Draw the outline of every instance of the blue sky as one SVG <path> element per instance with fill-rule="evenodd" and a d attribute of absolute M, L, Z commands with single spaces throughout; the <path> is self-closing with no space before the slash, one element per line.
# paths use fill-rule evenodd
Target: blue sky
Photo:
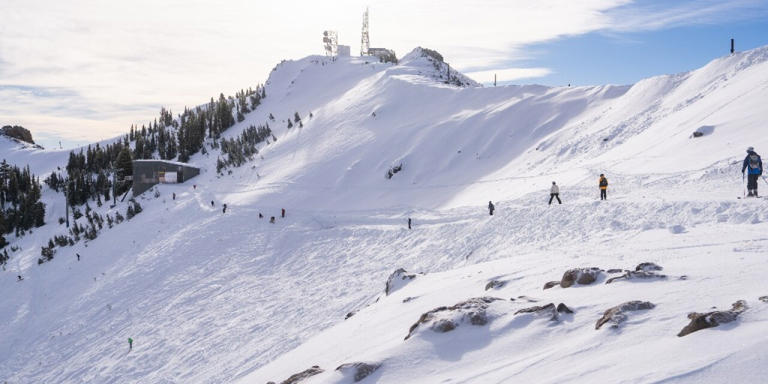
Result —
<path fill-rule="evenodd" d="M 370 6 L 371 46 L 392 48 L 401 57 L 417 46 L 435 49 L 455 68 L 486 84 L 498 73 L 501 83 L 534 83 L 554 85 L 630 84 L 649 76 L 692 70 L 728 52 L 730 38 L 734 37 L 739 51 L 768 44 L 768 0 L 678 0 L 660 1 L 622 0 L 421 0 L 336 0 L 330 3 L 306 0 L 212 2 L 208 0 L 135 0 L 128 2 L 109 2 L 101 0 L 0 0 L 3 18 L 0 28 L 0 124 L 25 125 L 44 146 L 57 147 L 60 139 L 65 147 L 110 138 L 126 132 L 132 124 L 145 124 L 156 117 L 162 105 L 176 112 L 222 93 L 227 94 L 265 82 L 271 69 L 283 59 L 297 59 L 322 52 L 322 30 L 338 30 L 340 43 L 352 46 L 352 52 L 359 52 L 362 12 Z"/>

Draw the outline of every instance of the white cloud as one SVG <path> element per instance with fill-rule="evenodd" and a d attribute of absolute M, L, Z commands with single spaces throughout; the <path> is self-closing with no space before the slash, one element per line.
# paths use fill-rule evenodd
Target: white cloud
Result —
<path fill-rule="evenodd" d="M 196 105 L 221 92 L 227 94 L 265 81 L 270 70 L 281 60 L 321 53 L 321 34 L 325 28 L 339 31 L 340 43 L 351 45 L 353 53 L 358 51 L 362 14 L 365 4 L 351 0 L 327 2 L 290 0 L 278 1 L 231 0 L 224 2 L 193 0 L 139 0 L 125 1 L 81 0 L 60 1 L 44 0 L 0 0 L 3 18 L 0 28 L 0 86 L 22 86 L 40 89 L 51 87 L 71 90 L 72 94 L 59 96 L 60 108 L 52 110 L 45 108 L 52 101 L 40 98 L 6 107 L 3 113 L 4 123 L 25 124 L 35 132 L 37 121 L 60 118 L 63 127 L 78 119 L 102 120 L 103 125 L 75 127 L 94 140 L 125 132 L 131 123 L 153 119 L 157 111 L 147 115 L 148 106 L 165 105 L 178 112 L 186 105 Z M 371 45 L 395 49 L 401 56 L 418 45 L 438 50 L 454 68 L 471 72 L 503 72 L 508 78 L 542 76 L 543 68 L 510 68 L 510 63 L 528 58 L 525 46 L 560 38 L 601 30 L 623 30 L 701 20 L 703 16 L 679 16 L 683 10 L 693 12 L 696 2 L 683 3 L 686 8 L 644 7 L 630 0 L 507 0 L 459 1 L 370 0 Z M 707 0 L 705 15 L 714 16 L 724 6 Z M 81 115 L 86 105 L 103 114 Z M 757 1 L 741 0 L 738 5 L 749 5 Z M 46 116 L 30 120 L 29 116 Z"/>

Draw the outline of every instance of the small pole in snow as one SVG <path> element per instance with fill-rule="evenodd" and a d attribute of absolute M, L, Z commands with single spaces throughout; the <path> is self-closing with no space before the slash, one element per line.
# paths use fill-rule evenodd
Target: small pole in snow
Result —
<path fill-rule="evenodd" d="M 734 54 L 735 50 L 735 41 L 732 37 L 731 39 L 731 44 L 730 53 L 733 54 Z"/>
<path fill-rule="evenodd" d="M 496 87 L 497 83 L 497 76 L 498 75 L 494 74 L 494 87 Z"/>

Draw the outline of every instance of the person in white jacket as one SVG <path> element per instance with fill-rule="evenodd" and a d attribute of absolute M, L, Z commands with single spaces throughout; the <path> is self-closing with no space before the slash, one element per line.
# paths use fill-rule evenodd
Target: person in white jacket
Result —
<path fill-rule="evenodd" d="M 559 204 L 563 204 L 560 198 L 559 197 L 559 189 L 558 184 L 557 186 L 554 180 L 552 184 L 550 191 L 550 196 L 549 205 L 551 205 L 553 198 L 556 198 Z"/>

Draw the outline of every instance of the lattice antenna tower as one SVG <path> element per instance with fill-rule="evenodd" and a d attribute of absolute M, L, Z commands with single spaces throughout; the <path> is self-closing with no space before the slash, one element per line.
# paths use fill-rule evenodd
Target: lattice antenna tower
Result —
<path fill-rule="evenodd" d="M 369 35 L 369 12 L 367 6 L 363 16 L 362 34 L 361 39 L 361 53 L 360 51 L 361 56 L 368 55 L 369 50 L 370 46 Z"/>
<path fill-rule="evenodd" d="M 323 42 L 325 54 L 326 56 L 335 57 L 338 55 L 338 35 L 336 31 L 327 30 L 323 32 Z"/>

